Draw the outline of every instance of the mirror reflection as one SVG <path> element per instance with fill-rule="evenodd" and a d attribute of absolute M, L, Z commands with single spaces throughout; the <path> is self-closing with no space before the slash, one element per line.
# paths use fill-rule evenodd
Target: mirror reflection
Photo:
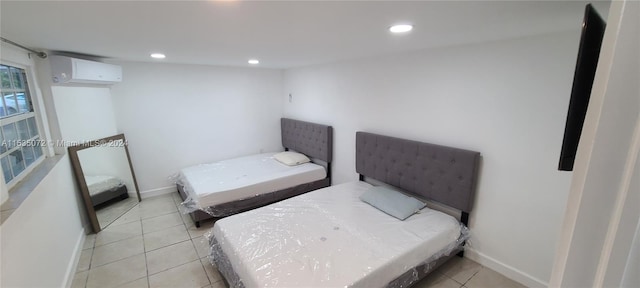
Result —
<path fill-rule="evenodd" d="M 81 145 L 69 147 L 70 156 L 85 204 L 95 232 L 104 229 L 136 205 L 140 199 L 139 193 L 129 157 L 124 135 L 118 135 L 96 140 Z"/>

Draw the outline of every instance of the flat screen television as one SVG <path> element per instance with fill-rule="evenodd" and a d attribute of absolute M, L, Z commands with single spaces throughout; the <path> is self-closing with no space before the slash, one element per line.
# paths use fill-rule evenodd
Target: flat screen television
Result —
<path fill-rule="evenodd" d="M 574 76 L 563 140 L 560 156 L 558 170 L 567 171 L 572 171 L 581 134 L 589 102 L 599 57 L 601 46 L 606 24 L 592 6 L 589 3 L 586 7 L 582 27 L 581 37 Z"/>

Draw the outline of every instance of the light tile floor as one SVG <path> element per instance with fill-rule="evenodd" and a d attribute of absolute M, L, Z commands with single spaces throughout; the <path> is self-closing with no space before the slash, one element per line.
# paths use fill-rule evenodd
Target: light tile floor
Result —
<path fill-rule="evenodd" d="M 96 210 L 96 215 L 102 230 L 109 225 L 114 221 L 118 219 L 121 215 L 129 210 L 136 205 L 137 205 L 138 201 L 137 197 L 132 196 L 125 199 L 114 202 L 110 202 L 99 206 Z"/>
<path fill-rule="evenodd" d="M 189 216 L 180 214 L 176 206 L 181 202 L 177 193 L 145 199 L 116 220 L 100 233 L 87 236 L 80 258 L 72 287 L 222 287 L 226 287 L 219 273 L 207 260 L 208 248 L 204 235 L 213 225 L 213 221 L 203 222 L 201 228 L 196 228 Z"/>
<path fill-rule="evenodd" d="M 200 228 L 196 228 L 189 216 L 180 214 L 176 206 L 181 202 L 177 193 L 166 195 L 145 199 L 98 234 L 90 235 L 86 238 L 72 287 L 200 287 L 221 288 L 225 287 L 225 283 L 215 267 L 211 265 L 206 257 L 208 253 L 208 243 L 203 235 L 213 226 L 213 221 L 203 222 Z M 414 286 L 419 288 L 432 287 L 456 288 L 499 287 L 525 287 L 499 274 L 468 259 L 455 257 Z"/>
<path fill-rule="evenodd" d="M 520 288 L 524 286 L 492 270 L 466 258 L 454 257 L 412 287 L 421 288 L 431 287 L 452 288 L 459 288 L 463 287 L 470 288 Z"/>

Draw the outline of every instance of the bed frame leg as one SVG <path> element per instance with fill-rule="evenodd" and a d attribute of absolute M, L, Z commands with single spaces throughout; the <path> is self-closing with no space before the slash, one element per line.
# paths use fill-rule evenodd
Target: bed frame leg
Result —
<path fill-rule="evenodd" d="M 198 229 L 199 228 L 201 227 L 200 222 L 201 221 L 195 221 L 195 225 Z"/>
<path fill-rule="evenodd" d="M 461 211 L 461 214 L 460 219 L 463 224 L 468 227 L 469 213 L 467 212 Z M 464 250 L 461 251 L 456 254 L 456 255 L 462 258 L 464 257 Z M 464 246 L 466 244 L 466 240 L 462 245 Z"/>

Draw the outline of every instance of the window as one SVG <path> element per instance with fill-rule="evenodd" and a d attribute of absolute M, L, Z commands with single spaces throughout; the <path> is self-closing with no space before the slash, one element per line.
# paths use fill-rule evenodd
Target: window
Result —
<path fill-rule="evenodd" d="M 0 64 L 0 78 L 1 82 L 0 93 L 0 163 L 5 182 L 9 188 L 20 179 L 24 177 L 24 171 L 28 171 L 34 164 L 43 157 L 43 151 L 39 133 L 36 122 L 36 116 L 34 112 L 26 76 L 24 69 Z"/>

